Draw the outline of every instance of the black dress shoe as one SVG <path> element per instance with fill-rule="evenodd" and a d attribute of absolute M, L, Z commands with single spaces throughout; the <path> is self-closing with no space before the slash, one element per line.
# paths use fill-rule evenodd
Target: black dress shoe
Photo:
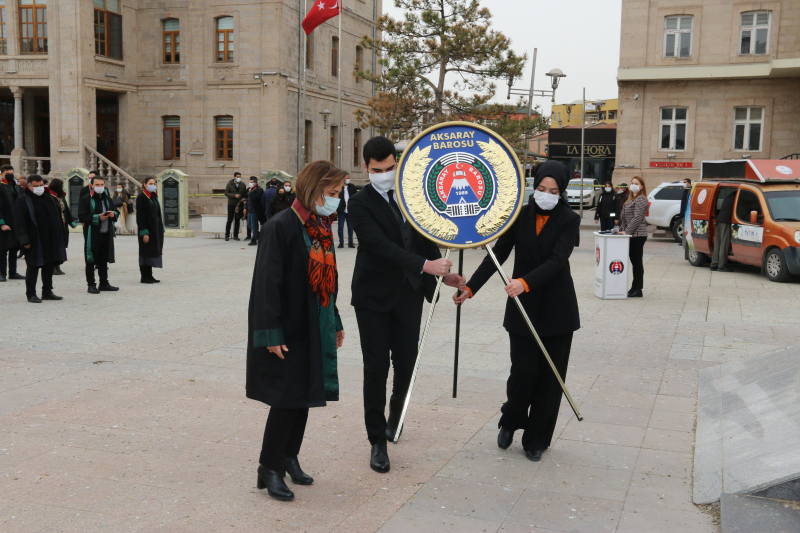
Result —
<path fill-rule="evenodd" d="M 498 447 L 502 449 L 506 449 L 512 444 L 514 431 L 503 428 L 501 428 L 498 434 L 497 441 Z"/>
<path fill-rule="evenodd" d="M 371 454 L 370 467 L 375 471 L 381 473 L 386 473 L 390 471 L 390 463 L 387 450 L 387 444 L 385 440 L 372 445 Z"/>
<path fill-rule="evenodd" d="M 146 284 L 153 284 L 156 282 L 152 279 L 148 278 L 141 278 L 140 281 L 141 283 Z"/>
<path fill-rule="evenodd" d="M 13 273 L 8 276 L 8 279 L 13 280 L 25 280 L 26 278 L 25 276 L 21 275 L 18 273 Z"/>
<path fill-rule="evenodd" d="M 348 246 L 348 248 L 356 248 L 356 246 L 352 243 L 351 242 Z"/>
<path fill-rule="evenodd" d="M 718 267 L 714 266 L 712 266 L 708 269 L 711 271 L 717 271 L 718 269 Z"/>
<path fill-rule="evenodd" d="M 237 236 L 234 236 L 233 239 L 234 241 L 238 241 L 242 240 Z"/>
<path fill-rule="evenodd" d="M 106 283 L 102 283 L 98 286 L 99 291 L 118 291 L 119 289 L 120 288 L 110 285 L 107 281 Z"/>
<path fill-rule="evenodd" d="M 7 276 L 4 274 L 0 274 L 0 282 L 6 282 L 7 280 Z"/>
<path fill-rule="evenodd" d="M 35 295 L 27 297 L 29 303 L 42 303 L 42 300 Z"/>
<path fill-rule="evenodd" d="M 100 291 L 96 286 L 95 284 L 92 284 L 88 286 L 88 293 L 93 294 L 98 294 L 101 292 Z"/>
<path fill-rule="evenodd" d="M 260 490 L 267 489 L 270 496 L 275 499 L 282 501 L 290 501 L 294 499 L 294 494 L 285 483 L 282 476 L 278 471 L 268 469 L 262 465 L 259 465 L 258 471 L 257 488 Z"/>
<path fill-rule="evenodd" d="M 230 238 L 227 234 L 224 239 L 225 241 L 229 241 Z"/>
<path fill-rule="evenodd" d="M 386 433 L 387 441 L 394 443 L 395 435 L 397 428 L 398 422 L 387 421 Z M 403 428 L 400 428 L 400 435 L 402 435 Z M 399 434 L 398 437 L 399 440 Z"/>
<path fill-rule="evenodd" d="M 628 297 L 632 298 L 639 297 L 643 297 L 643 293 L 641 289 L 636 289 L 638 290 L 632 290 L 628 295 Z"/>
<path fill-rule="evenodd" d="M 65 273 L 61 270 L 60 266 L 56 266 L 54 269 L 54 275 L 64 275 Z"/>
<path fill-rule="evenodd" d="M 717 268 L 719 272 L 727 273 L 730 273 L 735 272 L 731 269 L 726 267 Z"/>
<path fill-rule="evenodd" d="M 542 450 L 526 450 L 525 454 L 528 459 L 532 461 L 537 462 L 541 460 L 543 452 Z"/>
<path fill-rule="evenodd" d="M 285 470 L 289 475 L 293 483 L 300 485 L 304 485 L 308 486 L 313 484 L 313 478 L 303 471 L 300 466 L 297 457 L 286 457 L 285 462 Z"/>
<path fill-rule="evenodd" d="M 344 244 L 343 243 L 339 243 L 338 248 L 340 249 L 344 248 Z"/>
<path fill-rule="evenodd" d="M 51 292 L 49 293 L 43 293 L 42 300 L 47 300 L 58 301 L 63 300 L 63 297 L 58 296 Z"/>
<path fill-rule="evenodd" d="M 251 246 L 257 246 L 258 244 L 258 242 L 253 240 L 251 240 L 248 245 Z"/>

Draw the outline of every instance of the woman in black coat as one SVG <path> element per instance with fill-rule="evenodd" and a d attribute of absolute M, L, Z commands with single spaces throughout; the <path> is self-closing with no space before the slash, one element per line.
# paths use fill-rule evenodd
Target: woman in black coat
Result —
<path fill-rule="evenodd" d="M 309 408 L 324 406 L 327 401 L 338 401 L 337 348 L 342 346 L 344 334 L 336 304 L 338 281 L 330 218 L 336 211 L 346 173 L 324 161 L 317 161 L 303 169 L 297 179 L 298 197 L 292 206 L 269 219 L 260 236 L 249 304 L 246 396 L 270 405 L 259 463 L 257 488 L 267 488 L 271 497 L 286 501 L 295 497 L 282 479 L 287 471 L 295 484 L 310 485 L 314 480 L 301 470 L 297 457 L 303 440 Z"/>
<path fill-rule="evenodd" d="M 613 188 L 613 184 L 608 180 L 604 185 L 604 189 L 599 199 L 594 218 L 596 224 L 599 220 L 601 231 L 611 230 L 614 226 L 614 222 L 618 217 L 617 212 L 618 200 L 617 195 Z"/>
<path fill-rule="evenodd" d="M 501 265 L 515 249 L 512 279 L 505 289 L 508 296 L 504 324 L 510 339 L 511 370 L 507 383 L 507 400 L 502 407 L 502 416 L 499 423 L 498 447 L 505 449 L 512 443 L 514 430 L 523 429 L 522 443 L 526 456 L 533 461 L 538 461 L 551 442 L 559 410 L 562 391 L 551 369 L 512 298 L 519 298 L 561 376 L 565 380 L 573 334 L 580 326 L 577 299 L 570 271 L 569 258 L 579 239 L 580 217 L 570 209 L 561 196 L 568 183 L 567 168 L 557 161 L 547 161 L 536 168 L 534 184 L 534 202 L 523 207 L 512 227 L 497 240 L 493 250 Z M 495 263 L 487 256 L 467 283 L 467 290 L 453 298 L 459 304 L 474 296 L 496 271 Z"/>
<path fill-rule="evenodd" d="M 151 284 L 161 282 L 153 277 L 153 268 L 162 268 L 162 255 L 164 239 L 164 229 L 160 205 L 157 195 L 156 178 L 151 176 L 144 179 L 142 193 L 136 197 L 136 218 L 138 230 L 139 256 L 141 283 Z"/>
<path fill-rule="evenodd" d="M 64 247 L 67 248 L 69 241 L 69 229 L 77 227 L 77 220 L 72 214 L 68 203 L 66 200 L 66 193 L 63 186 L 64 184 L 63 180 L 56 178 L 50 182 L 49 188 L 51 193 L 57 200 L 61 210 L 62 218 L 62 222 L 64 229 Z M 65 275 L 59 266 L 55 266 L 54 274 L 59 275 Z"/>

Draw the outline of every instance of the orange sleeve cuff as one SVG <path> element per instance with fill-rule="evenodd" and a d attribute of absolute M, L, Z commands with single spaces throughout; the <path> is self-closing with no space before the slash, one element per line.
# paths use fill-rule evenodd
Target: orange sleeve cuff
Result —
<path fill-rule="evenodd" d="M 465 290 L 468 291 L 470 296 L 468 297 L 472 298 L 474 295 L 473 291 L 468 287 L 465 287 Z"/>
<path fill-rule="evenodd" d="M 524 288 L 526 293 L 530 291 L 529 287 L 523 278 L 518 278 Z"/>

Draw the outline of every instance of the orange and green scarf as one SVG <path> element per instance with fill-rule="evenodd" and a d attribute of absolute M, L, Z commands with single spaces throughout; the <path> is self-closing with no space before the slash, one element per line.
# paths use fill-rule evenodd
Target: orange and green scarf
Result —
<path fill-rule="evenodd" d="M 312 214 L 308 219 L 304 226 L 311 241 L 311 248 L 309 254 L 308 274 L 310 286 L 318 297 L 322 306 L 327 308 L 330 303 L 331 296 L 336 290 L 336 266 L 331 228 L 331 222 L 329 217 L 322 217 Z"/>

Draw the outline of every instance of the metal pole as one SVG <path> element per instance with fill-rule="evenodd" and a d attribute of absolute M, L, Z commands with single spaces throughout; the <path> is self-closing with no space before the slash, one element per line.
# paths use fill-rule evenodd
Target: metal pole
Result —
<path fill-rule="evenodd" d="M 299 16 L 298 53 L 298 75 L 297 130 L 297 173 L 302 169 L 303 140 L 303 133 L 304 123 L 302 115 L 303 82 L 305 63 L 305 44 L 304 31 L 302 27 L 302 23 L 304 16 L 304 0 L 299 0 L 298 6 Z"/>
<path fill-rule="evenodd" d="M 337 144 L 338 142 L 338 164 L 339 168 L 342 168 L 342 155 L 343 121 L 342 86 L 342 80 L 341 69 L 343 45 L 342 40 L 342 19 L 343 15 L 342 0 L 339 0 L 338 33 L 337 67 L 338 87 L 338 103 L 339 109 L 338 113 L 339 119 Z"/>
<path fill-rule="evenodd" d="M 457 390 L 458 368 L 459 358 L 460 336 L 461 308 L 461 303 L 457 307 L 456 321 L 455 340 L 454 368 L 453 385 L 453 398 L 457 398 Z M 459 261 L 458 272 L 459 276 L 463 276 L 463 257 L 464 253 L 462 248 L 459 251 Z"/>
<path fill-rule="evenodd" d="M 584 140 L 585 128 L 585 107 L 586 103 L 585 94 L 585 86 L 583 89 L 582 110 L 581 139 L 580 173 L 580 197 L 579 201 L 581 221 L 583 217 L 583 205 L 584 197 L 583 199 L 584 177 L 584 146 L 585 138 Z"/>
<path fill-rule="evenodd" d="M 534 49 L 532 68 L 531 80 L 529 92 L 527 116 L 529 122 L 531 118 L 532 108 L 532 101 L 534 89 L 534 82 L 538 48 Z M 529 138 L 527 129 L 526 128 L 525 137 L 525 141 L 523 161 L 523 170 L 526 171 L 528 162 L 528 140 Z"/>
<path fill-rule="evenodd" d="M 514 300 L 527 325 L 538 344 L 544 356 L 549 364 L 579 422 L 584 420 L 573 400 L 554 364 L 519 299 L 515 296 Z M 489 246 L 485 246 L 485 248 L 495 264 L 498 271 L 506 286 L 511 282 L 509 280 L 492 250 Z"/>
<path fill-rule="evenodd" d="M 422 353 L 430 326 L 444 277 L 439 277 L 437 283 L 430 306 L 425 326 L 418 345 L 418 350 L 416 360 L 401 414 L 396 430 L 396 432 L 392 440 L 397 443 L 402 430 L 406 413 L 408 408 L 413 387 L 416 377 Z M 444 258 L 448 260 L 451 250 L 447 249 Z"/>

